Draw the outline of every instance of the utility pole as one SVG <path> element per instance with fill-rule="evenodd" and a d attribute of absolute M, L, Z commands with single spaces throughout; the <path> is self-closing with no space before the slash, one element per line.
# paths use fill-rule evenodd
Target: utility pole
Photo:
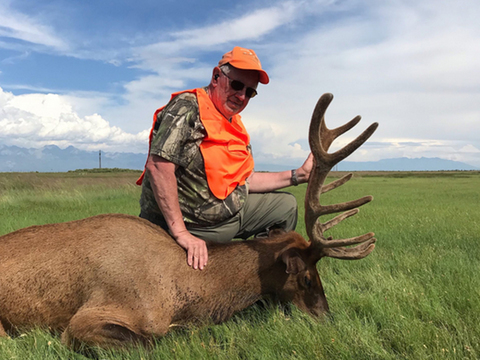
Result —
<path fill-rule="evenodd" d="M 99 150 L 99 169 L 103 168 L 101 166 L 101 150 Z"/>

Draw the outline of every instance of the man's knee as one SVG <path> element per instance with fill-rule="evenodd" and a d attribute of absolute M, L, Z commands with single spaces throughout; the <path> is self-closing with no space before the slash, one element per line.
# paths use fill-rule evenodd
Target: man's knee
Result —
<path fill-rule="evenodd" d="M 284 192 L 273 192 L 271 193 L 263 194 L 257 201 L 258 206 L 256 212 L 259 219 L 261 219 L 259 225 L 263 223 L 262 233 L 268 233 L 271 229 L 280 228 L 286 231 L 290 231 L 295 229 L 298 215 L 296 198 L 292 194 Z"/>

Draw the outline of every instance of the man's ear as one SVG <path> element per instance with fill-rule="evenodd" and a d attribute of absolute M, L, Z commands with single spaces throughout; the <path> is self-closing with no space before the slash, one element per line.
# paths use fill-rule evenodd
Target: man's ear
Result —
<path fill-rule="evenodd" d="M 289 274 L 297 274 L 302 271 L 306 270 L 306 265 L 300 254 L 294 249 L 287 249 L 281 256 L 282 261 L 286 264 L 286 273 Z"/>
<path fill-rule="evenodd" d="M 221 71 L 219 67 L 215 67 L 213 70 L 212 75 L 212 83 L 216 84 L 218 81 L 219 76 L 220 78 L 220 71 Z"/>

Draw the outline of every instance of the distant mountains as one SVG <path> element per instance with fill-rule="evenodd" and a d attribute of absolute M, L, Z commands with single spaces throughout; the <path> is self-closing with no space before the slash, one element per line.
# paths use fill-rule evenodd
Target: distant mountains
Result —
<path fill-rule="evenodd" d="M 465 163 L 438 158 L 427 158 L 423 157 L 417 158 L 404 158 L 383 159 L 375 162 L 351 162 L 345 161 L 338 164 L 338 171 L 361 171 L 365 170 L 376 171 L 435 171 L 444 170 L 448 171 L 455 170 L 478 170 L 478 169 Z"/>
<path fill-rule="evenodd" d="M 33 171 L 46 172 L 65 172 L 70 170 L 99 168 L 99 151 L 88 151 L 80 150 L 72 146 L 62 149 L 54 145 L 50 145 L 39 149 L 30 149 L 13 146 L 0 146 L 0 172 L 29 172 Z M 101 168 L 143 169 L 147 156 L 146 154 L 124 153 L 113 152 L 115 153 L 101 152 Z"/>
<path fill-rule="evenodd" d="M 70 170 L 99 168 L 99 152 L 80 150 L 72 146 L 62 149 L 54 145 L 50 145 L 39 149 L 31 149 L 0 145 L 0 172 L 29 172 L 33 171 L 46 172 L 65 172 Z M 462 170 L 479 170 L 474 167 L 465 163 L 437 158 L 406 158 L 385 159 L 374 162 L 352 162 L 344 161 L 338 164 L 335 170 L 342 171 L 419 171 Z M 143 169 L 147 155 L 135 153 L 101 152 L 101 168 Z M 277 164 L 256 164 L 256 171 L 278 171 L 291 169 L 300 166 L 293 163 Z"/>
<path fill-rule="evenodd" d="M 333 169 L 337 171 L 432 171 L 479 170 L 478 168 L 462 162 L 454 161 L 438 158 L 427 158 L 423 157 L 419 158 L 407 158 L 403 157 L 401 158 L 382 159 L 374 162 L 356 162 L 342 161 Z M 268 171 L 279 171 L 292 169 L 292 166 L 271 164 L 256 164 L 256 168 L 259 170 Z M 298 164 L 293 167 L 298 167 Z"/>

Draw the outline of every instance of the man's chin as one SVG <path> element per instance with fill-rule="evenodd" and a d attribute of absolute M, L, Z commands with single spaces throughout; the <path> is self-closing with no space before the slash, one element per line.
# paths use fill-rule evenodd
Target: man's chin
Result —
<path fill-rule="evenodd" d="M 232 105 L 228 104 L 227 105 L 228 111 L 230 112 L 231 116 L 238 114 L 242 110 L 242 106 L 240 106 L 233 104 Z"/>

